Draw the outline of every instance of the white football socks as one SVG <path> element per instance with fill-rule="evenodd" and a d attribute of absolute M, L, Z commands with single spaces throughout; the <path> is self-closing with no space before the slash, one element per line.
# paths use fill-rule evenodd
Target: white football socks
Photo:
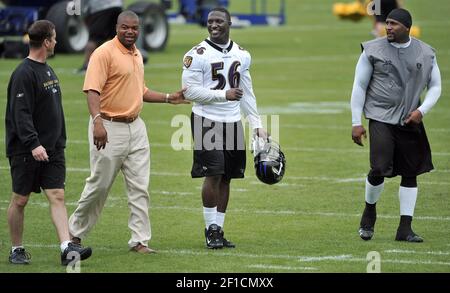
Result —
<path fill-rule="evenodd" d="M 225 213 L 217 212 L 216 218 L 217 224 L 218 225 L 223 228 L 224 227 Z"/>
<path fill-rule="evenodd" d="M 63 241 L 60 245 L 61 252 L 64 252 L 66 248 L 67 248 L 70 241 Z"/>
<path fill-rule="evenodd" d="M 206 227 L 206 230 L 212 224 L 217 224 L 217 207 L 210 208 L 206 207 L 203 207 L 203 214 Z"/>
<path fill-rule="evenodd" d="M 384 186 L 384 182 L 379 185 L 375 186 L 370 184 L 366 177 L 365 194 L 365 201 L 370 204 L 374 204 L 379 200 L 382 190 L 383 192 Z"/>
<path fill-rule="evenodd" d="M 400 214 L 400 215 L 413 216 L 416 202 L 417 199 L 418 189 L 417 187 L 406 187 L 400 186 L 399 189 Z"/>
<path fill-rule="evenodd" d="M 11 251 L 12 252 L 14 252 L 16 249 L 21 248 L 23 249 L 25 247 L 22 245 L 18 245 L 20 246 L 12 246 Z"/>

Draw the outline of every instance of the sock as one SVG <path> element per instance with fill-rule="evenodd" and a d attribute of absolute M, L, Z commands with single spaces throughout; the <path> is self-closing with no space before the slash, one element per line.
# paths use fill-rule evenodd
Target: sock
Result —
<path fill-rule="evenodd" d="M 384 187 L 384 182 L 380 184 L 375 186 L 369 183 L 369 182 L 366 177 L 365 194 L 365 200 L 367 203 L 372 204 L 376 203 L 379 199 L 382 191 L 383 191 Z"/>
<path fill-rule="evenodd" d="M 206 227 L 206 230 L 212 224 L 217 224 L 217 218 L 216 220 L 217 214 L 217 207 L 207 208 L 209 207 L 203 207 L 203 214 Z"/>
<path fill-rule="evenodd" d="M 218 225 L 223 228 L 224 227 L 225 213 L 217 212 L 216 218 L 217 224 Z"/>
<path fill-rule="evenodd" d="M 412 220 L 412 216 L 402 215 L 401 214 L 398 230 L 405 232 L 408 232 L 412 230 L 411 225 Z"/>
<path fill-rule="evenodd" d="M 64 252 L 66 248 L 67 248 L 70 241 L 63 241 L 60 245 L 61 252 Z"/>
<path fill-rule="evenodd" d="M 400 186 L 399 191 L 400 211 L 400 215 L 413 216 L 418 192 L 418 188 L 416 187 L 406 187 Z"/>
<path fill-rule="evenodd" d="M 18 245 L 20 246 L 12 246 L 11 251 L 12 252 L 14 252 L 16 249 L 21 248 L 23 249 L 25 247 L 22 245 Z"/>
<path fill-rule="evenodd" d="M 369 212 L 370 213 L 372 212 L 376 214 L 376 203 L 371 204 L 367 202 L 365 204 L 365 211 Z"/>
<path fill-rule="evenodd" d="M 360 222 L 360 227 L 374 227 L 376 220 L 376 203 L 372 204 L 366 202 L 365 208 Z"/>

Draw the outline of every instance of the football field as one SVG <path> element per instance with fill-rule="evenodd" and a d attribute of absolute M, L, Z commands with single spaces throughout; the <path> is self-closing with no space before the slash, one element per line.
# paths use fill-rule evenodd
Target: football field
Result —
<path fill-rule="evenodd" d="M 224 229 L 226 238 L 236 243 L 236 249 L 208 250 L 205 246 L 201 196 L 202 179 L 191 179 L 192 150 L 174 150 L 174 142 L 182 126 L 176 122 L 189 118 L 191 105 L 145 104 L 141 116 L 146 123 L 151 147 L 150 214 L 152 237 L 150 246 L 159 252 L 152 255 L 139 255 L 128 251 L 127 242 L 130 236 L 127 226 L 129 211 L 122 175 L 117 177 L 99 221 L 82 244 L 93 247 L 93 257 L 81 263 L 81 272 L 132 272 L 303 273 L 346 272 L 365 273 L 372 255 L 379 255 L 381 272 L 450 272 L 450 66 L 450 2 L 446 0 L 408 0 L 405 7 L 411 11 L 414 25 L 420 26 L 423 40 L 435 48 L 442 77 L 442 95 L 435 107 L 423 118 L 431 146 L 435 170 L 418 177 L 419 192 L 412 228 L 426 240 L 422 243 L 414 244 L 394 241 L 399 219 L 398 178 L 386 179 L 385 189 L 377 206 L 378 214 L 374 239 L 366 242 L 360 239 L 357 232 L 364 205 L 364 185 L 369 166 L 368 140 L 362 148 L 354 144 L 351 138 L 351 115 L 349 103 L 355 68 L 360 52 L 360 43 L 371 38 L 372 21 L 368 17 L 360 22 L 342 21 L 332 14 L 332 0 L 287 0 L 287 24 L 279 27 L 254 27 L 231 30 L 231 39 L 252 53 L 251 75 L 260 113 L 267 118 L 268 130 L 279 134 L 279 141 L 287 159 L 286 174 L 281 183 L 269 186 L 258 181 L 254 173 L 252 153 L 247 152 L 246 179 L 232 181 L 230 198 Z M 20 61 L 0 59 L 0 114 L 2 121 L 0 128 L 0 201 L 0 272 L 66 272 L 60 264 L 59 244 L 49 213 L 48 203 L 44 194 L 33 194 L 25 211 L 24 245 L 33 257 L 29 266 L 13 266 L 8 263 L 10 244 L 6 214 L 11 194 L 11 182 L 4 144 L 4 119 L 7 84 L 11 73 Z M 60 79 L 68 139 L 66 151 L 67 170 L 66 201 L 69 215 L 73 212 L 90 172 L 87 131 L 89 117 L 85 96 L 81 91 L 84 76 L 73 72 L 82 64 L 83 56 L 58 54 L 48 61 Z M 145 69 L 145 79 L 148 87 L 162 92 L 177 91 L 181 85 L 182 60 L 184 53 L 208 36 L 206 28 L 195 25 L 171 25 L 168 46 L 164 52 L 150 53 Z M 248 1 L 231 0 L 231 12 L 248 11 Z M 271 10 L 275 9 L 277 1 L 270 0 Z"/>

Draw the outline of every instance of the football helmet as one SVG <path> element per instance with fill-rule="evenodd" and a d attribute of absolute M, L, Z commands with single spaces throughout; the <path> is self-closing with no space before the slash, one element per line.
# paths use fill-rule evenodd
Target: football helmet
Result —
<path fill-rule="evenodd" d="M 286 166 L 286 161 L 284 153 L 281 150 L 279 144 L 272 140 L 270 137 L 266 140 L 262 138 L 258 137 L 254 137 L 253 143 L 254 165 L 256 173 L 257 178 L 262 182 L 270 185 L 275 184 L 281 181 L 284 175 Z"/>

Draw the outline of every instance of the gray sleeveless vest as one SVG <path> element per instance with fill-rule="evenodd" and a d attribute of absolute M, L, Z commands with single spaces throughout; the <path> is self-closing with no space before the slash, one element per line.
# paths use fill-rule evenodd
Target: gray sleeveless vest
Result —
<path fill-rule="evenodd" d="M 362 48 L 373 66 L 373 73 L 367 89 L 364 110 L 364 114 L 366 118 L 394 125 L 403 125 L 403 121 L 409 113 L 420 107 L 420 96 L 427 85 L 431 77 L 432 64 L 435 57 L 435 52 L 433 48 L 421 41 L 411 37 L 411 44 L 406 48 L 397 48 L 391 45 L 385 37 L 369 41 L 361 44 Z"/>

